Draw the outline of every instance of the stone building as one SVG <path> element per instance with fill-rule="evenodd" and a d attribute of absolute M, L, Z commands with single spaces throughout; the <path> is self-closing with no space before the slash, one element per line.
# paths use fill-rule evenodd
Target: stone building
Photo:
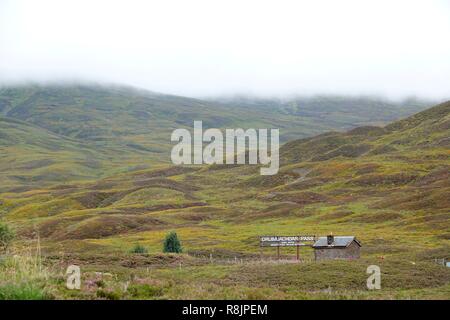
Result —
<path fill-rule="evenodd" d="M 353 236 L 337 236 L 329 235 L 325 237 L 319 237 L 317 241 L 313 245 L 314 250 L 315 260 L 340 259 L 356 259 L 360 258 L 360 253 L 361 243 Z"/>

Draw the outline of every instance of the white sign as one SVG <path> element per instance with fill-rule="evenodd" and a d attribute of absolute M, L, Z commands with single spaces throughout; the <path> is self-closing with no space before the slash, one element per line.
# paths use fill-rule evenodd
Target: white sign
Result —
<path fill-rule="evenodd" d="M 260 239 L 260 246 L 269 246 L 273 247 L 284 246 L 299 246 L 306 245 L 302 242 L 311 241 L 315 241 L 315 236 L 312 236 L 305 235 L 301 236 L 261 236 Z"/>

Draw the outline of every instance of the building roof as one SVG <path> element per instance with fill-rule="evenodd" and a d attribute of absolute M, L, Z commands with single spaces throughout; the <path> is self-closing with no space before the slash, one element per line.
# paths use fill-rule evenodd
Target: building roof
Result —
<path fill-rule="evenodd" d="M 341 247 L 339 248 L 348 247 L 354 240 L 357 244 L 357 245 L 361 247 L 361 243 L 353 236 L 334 236 L 334 240 L 332 244 L 328 245 L 327 241 L 327 237 L 319 237 L 318 239 L 313 245 L 314 248 L 319 248 L 321 247 L 326 248 Z"/>

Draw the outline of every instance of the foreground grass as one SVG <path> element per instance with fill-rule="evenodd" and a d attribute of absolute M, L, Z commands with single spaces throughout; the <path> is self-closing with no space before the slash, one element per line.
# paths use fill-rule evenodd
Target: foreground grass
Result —
<path fill-rule="evenodd" d="M 54 276 L 48 268 L 43 265 L 39 251 L 36 255 L 29 251 L 20 255 L 15 254 L 11 255 L 0 256 L 0 300 L 37 300 L 52 299 L 52 295 L 48 289 L 48 285 L 50 278 Z"/>
<path fill-rule="evenodd" d="M 30 185 L 0 193 L 0 215 L 17 230 L 20 245 L 30 241 L 39 233 L 47 259 L 43 264 L 26 262 L 23 267 L 10 257 L 1 268 L 0 284 L 5 297 L 39 297 L 32 288 L 37 288 L 57 299 L 377 299 L 449 299 L 449 269 L 435 264 L 434 259 L 450 258 L 450 188 L 448 139 L 449 135 L 450 107 L 447 103 L 384 128 L 363 127 L 344 133 L 333 133 L 286 143 L 280 151 L 281 170 L 276 176 L 260 176 L 255 166 L 227 166 L 135 168 L 121 172 L 104 172 L 103 179 L 82 182 L 72 178 L 51 186 Z M 355 261 L 308 262 L 313 252 L 306 248 L 300 253 L 305 263 L 279 262 L 269 261 L 276 254 L 269 250 L 259 253 L 258 236 L 271 234 L 284 235 L 312 234 L 325 235 L 330 232 L 339 235 L 355 235 L 362 243 L 362 259 Z M 188 255 L 165 255 L 161 253 L 164 235 L 176 230 Z M 82 290 L 65 289 L 64 271 L 71 263 L 82 268 Z M 373 264 L 380 265 L 382 272 L 382 290 L 366 291 L 366 267 Z M 294 249 L 282 248 L 282 258 L 288 260 L 295 254 Z M 142 245 L 149 254 L 131 254 L 136 243 Z M 8 175 L 19 184 L 28 181 L 8 170 Z M 41 161 L 26 164 L 27 168 L 44 165 Z M 32 179 L 45 178 L 45 173 L 41 172 Z"/>
<path fill-rule="evenodd" d="M 185 255 L 133 254 L 128 253 L 114 257 L 109 255 L 93 257 L 72 256 L 63 260 L 48 257 L 42 265 L 29 257 L 10 257 L 3 261 L 0 267 L 0 299 L 106 299 L 110 300 L 129 299 L 298 299 L 450 299 L 450 269 L 431 262 L 423 261 L 415 263 L 402 259 L 386 259 L 382 261 L 372 257 L 349 261 L 303 262 L 263 260 L 238 260 L 232 263 L 225 260 L 210 261 Z M 82 268 L 81 290 L 70 290 L 66 288 L 66 280 L 63 269 L 74 262 Z M 366 267 L 376 263 L 381 269 L 381 290 L 366 290 Z"/>
<path fill-rule="evenodd" d="M 53 297 L 46 293 L 44 289 L 40 286 L 32 283 L 23 283 L 21 284 L 7 284 L 0 286 L 0 300 L 41 300 L 50 299 Z"/>

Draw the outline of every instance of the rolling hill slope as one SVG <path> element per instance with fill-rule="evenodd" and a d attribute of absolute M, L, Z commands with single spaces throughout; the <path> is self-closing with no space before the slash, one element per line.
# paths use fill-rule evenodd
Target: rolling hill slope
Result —
<path fill-rule="evenodd" d="M 377 122 L 384 122 L 424 107 L 424 103 L 409 100 L 402 104 L 389 103 L 383 100 L 363 98 L 324 97 L 300 102 L 296 101 L 296 107 L 292 110 L 292 102 L 282 105 L 275 100 L 253 103 L 207 101 L 183 97 L 160 94 L 121 86 L 109 87 L 94 85 L 70 85 L 52 86 L 28 85 L 0 88 L 0 114 L 2 118 L 0 150 L 4 160 L 0 174 L 5 180 L 2 190 L 20 187 L 32 188 L 36 185 L 83 179 L 93 179 L 138 168 L 147 168 L 170 161 L 170 135 L 173 130 L 180 127 L 191 128 L 194 120 L 203 120 L 204 127 L 235 128 L 280 128 L 282 142 L 289 139 L 310 136 L 330 130 L 341 130 L 375 118 Z M 23 164 L 31 161 L 35 161 L 24 170 Z M 377 109 L 376 118 L 372 109 Z"/>
<path fill-rule="evenodd" d="M 205 127 L 230 128 L 243 127 L 280 128 L 282 142 L 293 136 L 297 138 L 314 135 L 328 130 L 351 128 L 363 123 L 373 122 L 386 123 L 426 108 L 427 102 L 409 100 L 399 103 L 390 102 L 375 98 L 320 97 L 305 99 L 299 99 L 282 103 L 276 100 L 258 100 L 254 103 L 240 100 L 202 100 L 177 96 L 160 94 L 126 87 L 106 87 L 94 85 L 50 86 L 24 86 L 0 88 L 0 114 L 34 124 L 58 134 L 88 141 L 119 143 L 136 142 L 143 145 L 152 142 L 167 145 L 167 133 L 181 126 L 192 127 L 194 120 L 202 120 Z M 142 135 L 149 141 L 134 139 Z"/>
<path fill-rule="evenodd" d="M 9 219 L 45 226 L 49 223 L 54 229 L 51 234 L 45 231 L 49 238 L 93 239 L 126 235 L 133 238 L 129 231 L 153 230 L 151 225 L 137 223 L 135 227 L 122 226 L 123 221 L 156 218 L 156 230 L 176 228 L 202 230 L 204 242 L 208 237 L 211 226 L 232 230 L 236 227 L 252 229 L 253 237 L 266 229 L 270 234 L 283 224 L 286 231 L 303 230 L 313 227 L 318 232 L 331 229 L 360 231 L 363 240 L 373 241 L 376 234 L 369 231 L 379 229 L 406 231 L 414 226 L 425 232 L 430 239 L 448 239 L 450 227 L 448 214 L 450 189 L 449 170 L 449 135 L 450 104 L 448 102 L 384 127 L 360 127 L 344 133 L 330 133 L 287 143 L 281 148 L 282 166 L 277 176 L 259 176 L 257 166 L 221 166 L 179 167 L 163 166 L 158 169 L 146 169 L 116 174 L 94 182 L 73 184 L 49 189 L 42 188 L 35 196 L 17 193 L 3 196 L 3 211 Z M 242 239 L 234 239 L 238 244 L 236 249 L 250 250 L 253 244 Z M 91 228 L 98 223 L 112 224 L 106 233 L 97 227 Z M 192 248 L 198 248 L 196 236 L 192 233 Z M 216 239 L 219 248 L 227 244 Z M 69 223 L 73 219 L 79 222 L 74 225 Z M 227 233 L 230 241 L 234 233 Z M 153 233 L 144 233 L 153 239 Z M 105 238 L 101 243 L 109 243 Z"/>
<path fill-rule="evenodd" d="M 114 272 L 124 281 L 132 275 L 139 274 L 142 280 L 151 277 L 166 298 L 211 298 L 230 297 L 331 298 L 320 293 L 331 286 L 339 297 L 354 298 L 406 298 L 448 298 L 450 271 L 433 263 L 434 258 L 448 257 L 450 250 L 450 165 L 449 141 L 450 101 L 383 127 L 363 126 L 344 132 L 331 132 L 286 143 L 280 151 L 282 165 L 278 174 L 273 176 L 260 176 L 257 166 L 173 166 L 161 163 L 157 168 L 138 168 L 125 172 L 115 172 L 96 180 L 70 180 L 50 186 L 40 185 L 30 189 L 0 193 L 0 216 L 15 227 L 20 238 L 19 247 L 35 242 L 38 234 L 44 256 L 61 264 L 60 259 L 81 265 L 88 270 Z M 264 262 L 275 255 L 271 250 L 259 253 L 258 236 L 266 234 L 327 234 L 331 231 L 338 235 L 356 235 L 363 245 L 360 261 L 335 261 L 318 264 L 308 261 L 312 252 L 306 248 L 300 253 L 306 261 L 301 264 Z M 188 255 L 174 256 L 160 256 L 162 238 L 169 230 L 176 230 Z M 382 266 L 384 289 L 379 292 L 363 292 L 366 277 L 365 268 L 373 263 Z M 137 242 L 149 249 L 150 254 L 145 256 L 130 255 L 129 251 Z M 281 257 L 290 260 L 296 253 L 287 247 Z M 55 136 L 55 144 L 60 143 L 70 151 L 72 144 Z M 51 135 L 40 128 L 34 135 Z M 249 263 L 232 264 L 238 257 Z M 24 123 L 19 121 L 13 125 L 20 127 Z M 33 163 L 28 165 L 47 165 L 47 163 Z M 218 260 L 210 261 L 210 253 Z"/>
<path fill-rule="evenodd" d="M 61 182 L 68 180 L 76 181 L 95 175 L 95 169 L 100 167 L 100 161 L 106 160 L 98 150 L 77 140 L 59 135 L 42 128 L 23 121 L 9 118 L 0 117 L 0 178 L 2 182 L 0 188 L 1 192 L 18 188 L 24 190 L 45 181 Z"/>

